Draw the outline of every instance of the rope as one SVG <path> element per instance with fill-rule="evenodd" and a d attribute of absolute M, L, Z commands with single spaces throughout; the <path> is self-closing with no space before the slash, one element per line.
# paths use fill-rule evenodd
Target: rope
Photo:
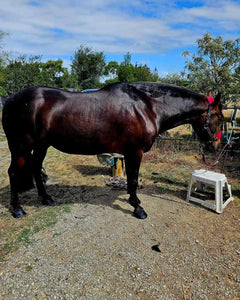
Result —
<path fill-rule="evenodd" d="M 205 158 L 205 154 L 203 152 L 202 155 L 203 161 L 208 167 L 212 167 L 216 165 L 218 162 L 223 153 L 226 149 L 228 147 L 232 146 L 234 143 L 234 141 L 232 141 L 224 145 L 223 149 L 221 151 L 217 157 L 214 161 L 215 162 L 209 163 L 207 163 Z M 226 161 L 227 151 L 225 155 L 224 163 L 224 165 Z"/>
<path fill-rule="evenodd" d="M 226 149 L 227 147 L 231 147 L 234 143 L 233 139 L 234 140 L 238 139 L 240 137 L 232 137 L 233 132 L 236 121 L 238 110 L 234 111 L 234 114 L 232 114 L 232 121 L 231 119 L 232 124 L 232 128 L 230 133 L 229 135 L 228 129 L 227 129 L 225 137 L 227 141 L 226 146 L 225 144 L 223 148 L 213 163 L 207 163 L 205 157 L 204 153 L 202 153 L 203 160 L 205 164 L 209 167 L 211 167 L 215 166 L 218 162 L 223 153 Z M 223 172 L 228 155 L 228 152 L 226 151 L 223 163 L 221 170 L 221 172 Z"/>

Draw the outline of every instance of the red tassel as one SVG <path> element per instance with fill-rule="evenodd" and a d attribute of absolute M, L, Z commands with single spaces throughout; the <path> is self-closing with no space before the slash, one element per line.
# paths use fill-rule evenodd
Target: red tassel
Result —
<path fill-rule="evenodd" d="M 209 96 L 207 96 L 208 102 L 209 100 L 209 105 L 210 105 L 214 102 L 214 98 Z"/>

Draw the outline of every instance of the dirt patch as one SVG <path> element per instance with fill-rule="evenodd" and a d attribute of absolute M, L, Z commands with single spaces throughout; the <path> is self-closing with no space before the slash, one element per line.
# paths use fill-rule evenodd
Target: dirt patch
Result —
<path fill-rule="evenodd" d="M 96 157 L 86 156 L 70 156 L 51 149 L 45 161 L 45 168 L 49 176 L 48 191 L 55 200 L 55 207 L 44 207 L 39 204 L 35 189 L 21 196 L 24 207 L 28 213 L 27 217 L 20 220 L 13 219 L 8 212 L 9 189 L 7 175 L 7 165 L 9 161 L 9 155 L 6 149 L 1 148 L 1 172 L 0 213 L 1 239 L 10 248 L 5 250 L 5 260 L 1 263 L 0 280 L 1 299 L 220 299 L 240 299 L 240 258 L 239 174 L 227 174 L 236 200 L 229 204 L 221 215 L 196 205 L 184 202 L 191 171 L 204 167 L 199 156 L 166 153 L 162 154 L 155 150 L 145 156 L 140 172 L 140 183 L 143 188 L 139 190 L 139 196 L 148 215 L 147 220 L 138 220 L 132 216 L 132 208 L 127 202 L 128 197 L 125 190 L 114 190 L 103 181 L 111 176 L 110 169 L 99 164 Z M 12 244 L 18 242 L 18 247 L 10 247 L 10 240 Z"/>

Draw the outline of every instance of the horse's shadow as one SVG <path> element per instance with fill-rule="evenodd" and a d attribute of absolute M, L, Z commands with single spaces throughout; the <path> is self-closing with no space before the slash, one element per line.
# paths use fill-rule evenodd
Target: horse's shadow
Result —
<path fill-rule="evenodd" d="M 65 204 L 84 203 L 99 206 L 107 206 L 117 210 L 119 210 L 126 214 L 132 214 L 132 208 L 129 204 L 129 209 L 121 207 L 121 203 L 127 203 L 127 191 L 125 190 L 114 189 L 110 186 L 94 186 L 94 177 L 100 175 L 107 176 L 111 175 L 111 168 L 102 166 L 82 165 L 76 165 L 72 167 L 79 172 L 83 177 L 89 177 L 87 181 L 91 180 L 90 184 L 77 185 L 65 184 L 51 183 L 51 176 L 49 176 L 49 180 L 46 185 L 47 193 L 52 197 L 54 202 L 53 205 L 58 206 Z M 38 196 L 36 187 L 29 191 L 19 194 L 20 202 L 21 206 L 29 206 L 38 207 L 42 206 L 41 200 Z M 7 186 L 0 189 L 0 204 L 8 209 L 10 200 L 10 186 Z M 126 197 L 118 197 L 121 195 L 126 195 Z M 117 199 L 119 204 L 114 203 Z"/>
<path fill-rule="evenodd" d="M 68 204 L 80 204 L 93 205 L 99 207 L 109 207 L 112 209 L 120 211 L 126 215 L 133 215 L 133 207 L 128 204 L 128 197 L 126 191 L 122 190 L 115 190 L 108 186 L 104 187 L 84 185 L 76 186 L 60 184 L 48 184 L 47 187 L 47 191 L 49 195 L 51 195 L 54 201 L 53 206 L 62 206 Z M 20 203 L 26 212 L 28 212 L 27 206 L 34 207 L 38 208 L 43 206 L 40 199 L 37 194 L 37 190 L 35 188 L 31 190 L 20 194 Z M 6 186 L 0 190 L 0 204 L 8 210 L 9 209 L 10 191 L 10 187 Z M 168 201 L 170 200 L 159 197 L 159 199 Z M 146 192 L 147 193 L 148 188 L 150 189 L 152 187 L 148 186 Z M 143 190 L 142 194 L 146 193 Z M 141 200 L 141 195 L 139 195 L 139 196 Z"/>
<path fill-rule="evenodd" d="M 111 207 L 113 209 L 121 211 L 125 214 L 132 215 L 134 209 L 129 205 L 129 210 L 125 205 L 128 201 L 127 191 L 115 189 L 110 186 L 94 186 L 94 178 L 91 178 L 91 184 L 78 185 L 73 185 L 50 183 L 47 184 L 47 191 L 49 195 L 51 195 L 54 201 L 54 206 L 60 206 L 66 204 L 82 203 L 94 205 Z M 107 176 L 111 174 L 111 169 L 106 167 L 98 166 L 79 165 L 73 166 L 83 177 L 102 175 Z M 42 206 L 41 202 L 37 194 L 36 188 L 35 188 L 27 192 L 20 194 L 20 201 L 21 205 L 38 207 Z M 176 195 L 176 190 L 162 190 L 158 188 L 153 184 L 149 184 L 140 190 L 141 194 L 149 194 L 155 190 L 159 195 L 166 192 L 170 195 Z M 10 186 L 5 187 L 0 189 L 0 204 L 9 209 L 10 191 Z M 178 193 L 178 197 L 184 201 L 186 195 L 185 192 Z M 162 180 L 166 182 L 167 178 L 161 178 L 160 181 Z M 114 203 L 117 199 L 119 204 Z M 160 197 L 161 199 L 165 199 Z"/>
<path fill-rule="evenodd" d="M 118 197 L 127 193 L 126 191 L 120 190 L 114 190 L 107 186 L 103 187 L 86 185 L 80 185 L 78 186 L 62 184 L 47 184 L 47 191 L 54 201 L 53 206 L 60 206 L 66 204 L 87 204 L 99 206 L 107 206 L 117 210 L 121 211 L 125 214 L 132 214 L 131 206 L 129 204 L 129 209 L 123 208 L 119 204 L 113 203 L 117 200 L 123 203 L 127 203 L 127 197 Z M 37 191 L 34 187 L 32 190 L 22 193 L 19 195 L 21 206 L 31 206 L 38 207 L 42 206 L 41 201 L 37 194 Z M 10 185 L 0 189 L 0 204 L 9 209 L 10 191 Z"/>

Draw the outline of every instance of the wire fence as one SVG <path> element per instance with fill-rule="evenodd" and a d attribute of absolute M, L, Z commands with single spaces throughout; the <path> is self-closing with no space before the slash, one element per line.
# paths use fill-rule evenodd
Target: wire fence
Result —
<path fill-rule="evenodd" d="M 158 136 L 153 146 L 153 149 L 169 150 L 175 152 L 183 151 L 188 152 L 196 152 L 200 151 L 200 143 L 197 139 L 197 137 L 194 133 L 190 125 L 184 125 L 186 129 L 183 129 L 183 127 L 179 127 L 179 130 L 174 130 L 174 134 L 170 131 L 160 136 Z M 240 107 L 229 107 L 224 109 L 224 116 L 225 114 L 224 122 L 221 129 L 222 131 L 222 137 L 221 142 L 222 146 L 233 141 L 235 142 L 233 144 L 228 150 L 231 154 L 240 152 Z M 182 134 L 183 130 L 185 133 L 184 135 Z"/>
<path fill-rule="evenodd" d="M 201 145 L 199 141 L 197 139 L 189 138 L 183 137 L 185 138 L 165 137 L 160 136 L 158 137 L 157 137 L 153 146 L 153 149 L 160 149 L 168 151 L 179 152 L 179 151 L 188 152 L 201 152 Z M 240 153 L 240 128 L 239 126 L 239 130 L 235 130 L 232 134 L 231 138 L 234 142 L 231 146 L 227 151 L 231 152 L 231 154 L 236 153 Z M 229 137 L 229 133 L 228 129 L 227 131 L 223 129 L 223 137 L 221 140 L 221 146 L 223 147 L 225 144 L 230 142 L 231 141 L 227 139 L 227 134 Z"/>

